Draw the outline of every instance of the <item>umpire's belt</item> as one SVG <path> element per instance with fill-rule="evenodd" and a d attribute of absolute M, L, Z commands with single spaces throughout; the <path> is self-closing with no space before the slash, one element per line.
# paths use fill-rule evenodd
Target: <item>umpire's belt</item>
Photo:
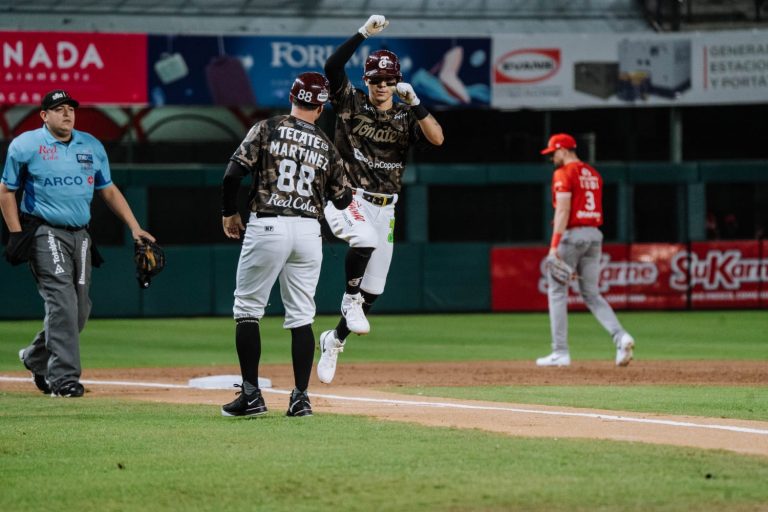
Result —
<path fill-rule="evenodd" d="M 385 194 L 375 194 L 364 191 L 362 195 L 363 199 L 377 206 L 383 207 L 394 202 L 394 196 Z"/>
<path fill-rule="evenodd" d="M 57 225 L 50 223 L 43 219 L 39 217 L 30 214 L 22 213 L 20 217 L 27 217 L 39 220 L 43 224 L 59 229 L 62 229 L 67 231 L 74 232 L 82 230 L 87 228 L 87 225 L 83 226 L 69 226 Z"/>

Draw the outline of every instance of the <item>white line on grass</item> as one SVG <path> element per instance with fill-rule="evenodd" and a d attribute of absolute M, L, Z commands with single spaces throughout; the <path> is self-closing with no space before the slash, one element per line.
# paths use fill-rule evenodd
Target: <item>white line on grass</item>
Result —
<path fill-rule="evenodd" d="M 653 419 L 593 413 L 585 413 L 561 411 L 552 411 L 507 407 L 487 406 L 441 402 L 435 402 L 355 397 L 316 393 L 311 393 L 311 396 L 326 399 L 359 402 L 439 408 L 495 411 L 569 417 L 577 417 L 624 422 L 663 425 L 669 426 L 731 431 L 768 436 L 768 430 L 724 425 Z M 193 389 L 188 385 L 162 383 L 125 381 L 81 380 L 82 384 L 113 385 L 156 388 Z M 0 381 L 25 382 L 31 382 L 32 378 L 12 377 L 0 375 Z M 292 392 L 270 388 L 264 388 L 263 392 L 287 395 Z"/>
<path fill-rule="evenodd" d="M 550 411 L 507 407 L 485 406 L 439 402 L 413 401 L 403 400 L 366 398 L 362 397 L 348 397 L 337 395 L 330 395 L 311 393 L 311 396 L 329 399 L 380 403 L 396 405 L 405 405 L 425 407 L 496 411 L 557 416 L 579 417 L 636 423 L 656 424 L 679 427 L 688 427 L 731 431 L 743 433 L 750 433 L 762 435 L 768 435 L 768 430 L 713 424 L 702 424 L 687 422 L 641 418 L 593 413 L 584 413 L 561 411 Z M 272 390 L 264 389 L 268 392 Z"/>

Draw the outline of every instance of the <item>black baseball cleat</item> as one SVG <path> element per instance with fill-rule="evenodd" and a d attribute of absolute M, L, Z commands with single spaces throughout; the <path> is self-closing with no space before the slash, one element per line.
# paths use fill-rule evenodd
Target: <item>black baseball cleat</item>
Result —
<path fill-rule="evenodd" d="M 231 402 L 221 407 L 221 412 L 222 416 L 232 417 L 243 416 L 258 416 L 266 414 L 268 411 L 260 390 L 256 390 L 254 393 L 249 395 L 244 392 L 241 385 L 235 384 L 234 387 L 238 387 L 242 390 L 237 392 L 237 398 Z"/>
<path fill-rule="evenodd" d="M 289 407 L 286 414 L 287 416 L 292 417 L 312 416 L 313 414 L 309 398 L 306 392 L 302 392 L 297 389 L 294 389 L 291 395 L 289 403 Z"/>
<path fill-rule="evenodd" d="M 56 391 L 51 394 L 51 396 L 56 397 L 82 397 L 85 392 L 83 385 L 78 382 L 68 382 L 60 386 Z"/>
<path fill-rule="evenodd" d="M 20 360 L 26 369 L 30 371 L 33 375 L 33 379 L 36 386 L 43 394 L 51 394 L 52 391 L 44 375 L 36 373 L 27 365 L 24 359 L 24 349 L 20 349 L 18 354 Z"/>

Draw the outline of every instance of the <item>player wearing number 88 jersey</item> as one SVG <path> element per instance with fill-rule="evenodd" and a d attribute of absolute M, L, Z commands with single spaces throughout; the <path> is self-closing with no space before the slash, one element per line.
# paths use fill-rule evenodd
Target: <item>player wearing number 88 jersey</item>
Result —
<path fill-rule="evenodd" d="M 552 180 L 552 196 L 555 213 L 548 263 L 555 268 L 559 259 L 575 270 L 579 292 L 590 310 L 601 324 L 611 335 L 616 348 L 616 366 L 627 366 L 633 357 L 634 340 L 621 325 L 608 302 L 600 295 L 598 287 L 603 236 L 599 228 L 603 223 L 602 198 L 603 179 L 595 168 L 577 158 L 575 138 L 567 134 L 556 134 L 549 138 L 548 147 L 540 152 L 550 156 L 555 168 Z M 570 357 L 567 336 L 568 287 L 571 283 L 564 281 L 550 271 L 547 276 L 548 300 L 552 341 L 552 353 L 536 360 L 538 366 L 570 366 Z"/>
<path fill-rule="evenodd" d="M 264 314 L 271 289 L 278 278 L 285 311 L 284 327 L 292 332 L 292 351 L 296 396 L 302 397 L 300 409 L 294 405 L 287 411 L 290 416 L 311 415 L 307 389 L 312 367 L 315 344 L 312 328 L 315 312 L 314 295 L 320 272 L 322 253 L 319 220 L 328 201 L 341 210 L 350 204 L 352 195 L 345 178 L 345 165 L 331 141 L 315 124 L 328 98 L 328 82 L 320 73 L 301 73 L 291 88 L 291 114 L 269 118 L 254 125 L 231 158 L 222 185 L 222 224 L 226 237 L 237 239 L 245 232 L 237 270 L 233 312 L 236 323 L 236 346 L 243 380 L 241 396 L 221 408 L 224 416 L 252 416 L 266 413 L 266 407 L 258 387 L 258 367 L 261 353 L 260 320 Z M 252 177 L 249 199 L 250 216 L 245 229 L 238 211 L 236 201 L 241 179 L 248 175 Z"/>

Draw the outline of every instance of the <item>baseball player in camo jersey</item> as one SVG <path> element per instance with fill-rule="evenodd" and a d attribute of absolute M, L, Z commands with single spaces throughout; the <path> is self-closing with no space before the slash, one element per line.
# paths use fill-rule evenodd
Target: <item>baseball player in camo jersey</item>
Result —
<path fill-rule="evenodd" d="M 438 146 L 444 142 L 442 128 L 423 106 L 410 84 L 403 82 L 398 57 L 386 49 L 372 52 L 365 61 L 363 79 L 368 89 L 367 93 L 353 87 L 343 68 L 362 42 L 383 30 L 389 24 L 384 16 L 372 15 L 357 33 L 337 48 L 324 65 L 330 82 L 332 103 L 336 116 L 335 143 L 348 165 L 348 178 L 353 188 L 354 199 L 344 211 L 326 207 L 326 218 L 335 235 L 350 244 L 345 261 L 346 286 L 341 305 L 341 317 L 336 328 L 322 333 L 320 337 L 321 358 L 316 369 L 320 382 L 330 383 L 334 377 L 338 355 L 343 350 L 345 340 L 350 333 L 367 334 L 370 328 L 366 315 L 376 298 L 383 293 L 392 256 L 395 206 L 401 186 L 408 151 L 411 146 L 422 141 Z M 396 93 L 401 103 L 392 101 Z"/>
<path fill-rule="evenodd" d="M 289 401 L 288 416 L 310 416 L 312 412 L 307 390 L 312 367 L 315 342 L 311 326 L 315 313 L 314 297 L 322 260 L 322 241 L 319 221 L 327 199 L 338 208 L 345 208 L 352 200 L 351 190 L 346 186 L 345 165 L 331 141 L 315 124 L 329 95 L 328 80 L 318 72 L 301 73 L 293 83 L 290 94 L 291 114 L 273 117 L 253 126 L 229 162 L 222 184 L 222 224 L 226 237 L 237 239 L 245 232 L 237 270 L 233 312 L 236 323 L 236 345 L 243 381 L 238 398 L 220 408 L 223 416 L 254 416 L 267 413 L 267 409 L 258 385 L 258 367 L 261 353 L 260 320 L 264 314 L 271 288 L 278 279 L 285 310 L 284 328 L 291 330 L 295 387 Z M 242 177 L 250 174 L 252 178 L 249 207 L 251 211 L 246 230 L 237 211 L 236 200 Z"/>
<path fill-rule="evenodd" d="M 599 293 L 598 285 L 603 236 L 599 228 L 603 223 L 602 197 L 603 181 L 599 173 L 591 166 L 579 160 L 575 151 L 576 141 L 572 136 L 562 133 L 550 136 L 548 147 L 540 152 L 550 156 L 555 168 L 552 181 L 552 194 L 555 211 L 551 243 L 548 259 L 559 258 L 569 265 L 578 277 L 579 290 L 588 308 L 600 323 L 611 335 L 616 348 L 616 366 L 627 366 L 633 357 L 634 340 L 621 325 L 610 305 Z M 536 360 L 537 366 L 570 366 L 570 361 L 567 334 L 568 283 L 557 282 L 549 272 L 547 276 L 549 310 L 552 341 L 552 353 Z"/>

